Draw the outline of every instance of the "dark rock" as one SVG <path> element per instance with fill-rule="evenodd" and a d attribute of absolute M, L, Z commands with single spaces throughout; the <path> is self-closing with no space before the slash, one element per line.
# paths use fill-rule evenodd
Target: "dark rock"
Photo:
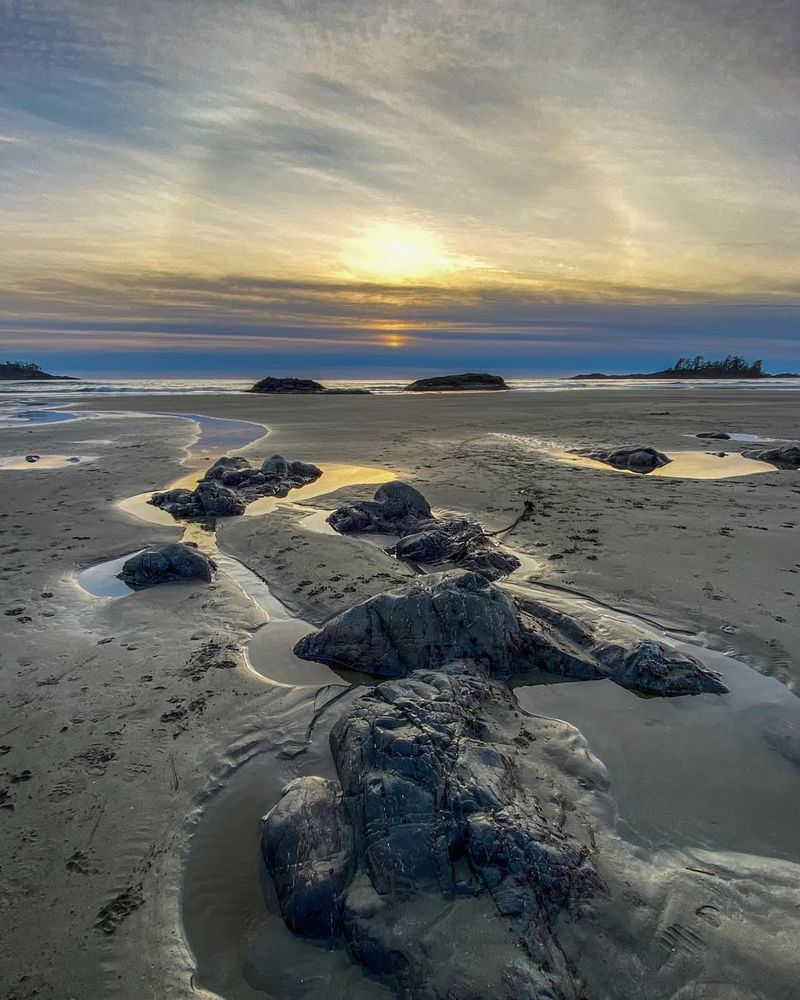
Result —
<path fill-rule="evenodd" d="M 339 508 L 330 514 L 326 521 L 339 533 L 346 534 L 357 532 L 396 534 L 402 535 L 415 529 L 421 520 L 431 519 L 432 515 L 429 505 L 422 494 L 412 486 L 401 481 L 394 481 L 380 485 L 372 501 L 362 501 Z"/>
<path fill-rule="evenodd" d="M 313 380 L 308 379 L 265 377 L 258 382 L 248 391 L 254 393 L 308 394 L 325 392 L 324 386 Z"/>
<path fill-rule="evenodd" d="M 464 373 L 452 375 L 433 377 L 417 380 L 406 386 L 404 391 L 411 392 L 434 391 L 457 391 L 474 390 L 487 391 L 507 390 L 510 388 L 500 376 L 484 373 Z"/>
<path fill-rule="evenodd" d="M 212 480 L 199 482 L 194 493 L 205 515 L 214 517 L 221 516 L 235 516 L 243 514 L 246 508 L 246 502 L 235 491 Z"/>
<path fill-rule="evenodd" d="M 445 671 L 420 670 L 406 679 L 384 683 L 362 696 L 332 728 L 331 747 L 341 790 L 317 777 L 296 779 L 263 823 L 262 849 L 287 925 L 342 938 L 354 958 L 396 988 L 399 995 L 437 1000 L 526 1000 L 582 997 L 553 932 L 558 917 L 579 915 L 582 904 L 602 888 L 584 845 L 547 816 L 544 808 L 522 784 L 513 742 L 522 730 L 513 696 L 505 685 L 493 683 L 471 664 L 453 664 Z M 460 898 L 466 920 L 453 926 L 444 915 Z M 487 950 L 474 947 L 489 933 L 496 944 Z M 453 947 L 454 933 L 472 947 Z"/>
<path fill-rule="evenodd" d="M 79 463 L 81 458 L 74 456 L 73 457 L 69 457 L 67 458 L 67 462 L 72 463 Z"/>
<path fill-rule="evenodd" d="M 302 637 L 293 649 L 298 657 L 384 676 L 401 677 L 423 667 L 436 667 L 461 659 L 473 660 L 491 676 L 506 679 L 539 671 L 577 679 L 608 679 L 639 692 L 666 695 L 727 692 L 719 675 L 694 659 L 654 642 L 639 642 L 631 647 L 607 643 L 576 619 L 533 600 L 516 600 L 475 572 L 433 573 L 408 585 L 376 596 L 330 619 L 321 629 Z"/>
<path fill-rule="evenodd" d="M 249 503 L 264 496 L 286 496 L 290 490 L 311 483 L 322 475 L 322 471 L 314 465 L 298 461 L 288 461 L 280 455 L 274 455 L 263 463 L 260 469 L 253 468 L 246 458 L 239 456 L 219 458 L 207 471 L 195 490 L 175 490 L 155 494 L 149 502 L 179 518 L 190 518 L 240 515 Z"/>
<path fill-rule="evenodd" d="M 745 457 L 768 463 L 782 470 L 795 470 L 800 469 L 800 444 L 792 444 L 787 446 L 768 449 L 759 451 L 754 449 L 746 450 L 742 453 Z"/>
<path fill-rule="evenodd" d="M 341 507 L 330 514 L 327 520 L 336 531 L 343 534 L 356 532 L 392 534 L 402 536 L 394 550 L 398 558 L 432 566 L 449 564 L 479 572 L 494 581 L 519 567 L 520 563 L 516 557 L 495 545 L 485 534 L 479 523 L 468 519 L 438 519 L 434 517 L 424 495 L 408 484 L 398 480 L 379 486 L 373 501 L 363 501 Z"/>
<path fill-rule="evenodd" d="M 668 697 L 706 693 L 722 694 L 729 692 L 719 673 L 706 667 L 693 657 L 669 649 L 660 643 L 650 640 L 638 641 L 630 650 L 614 644 L 597 650 L 598 659 L 610 670 L 611 679 L 620 686 L 643 693 Z"/>
<path fill-rule="evenodd" d="M 265 863 L 272 877 L 282 915 L 288 927 L 296 933 L 314 937 L 329 937 L 337 932 L 342 904 L 342 896 L 352 877 L 354 865 L 354 848 L 352 832 L 343 803 L 341 790 L 338 783 L 310 776 L 294 780 L 282 790 L 282 799 L 266 818 L 263 848 Z"/>
<path fill-rule="evenodd" d="M 416 563 L 435 566 L 443 564 L 451 564 L 460 568 L 480 573 L 489 580 L 496 580 L 509 574 L 522 565 L 517 557 L 497 546 L 486 536 L 480 524 L 468 519 L 431 520 L 431 526 L 402 537 L 394 547 L 396 556 Z"/>
<path fill-rule="evenodd" d="M 41 456 L 33 454 L 25 456 L 25 461 L 32 464 L 38 462 Z"/>
<path fill-rule="evenodd" d="M 171 543 L 139 553 L 126 561 L 117 577 L 133 589 L 141 589 L 164 583 L 192 580 L 211 581 L 216 570 L 216 564 L 192 546 L 179 543 Z"/>
<path fill-rule="evenodd" d="M 643 474 L 651 472 L 655 469 L 665 466 L 671 461 L 668 456 L 651 447 L 636 445 L 606 450 L 572 449 L 571 453 L 610 465 L 615 468 Z"/>
<path fill-rule="evenodd" d="M 731 436 L 725 432 L 715 432 L 704 432 L 698 433 L 694 436 L 701 439 L 709 439 L 730 440 Z"/>

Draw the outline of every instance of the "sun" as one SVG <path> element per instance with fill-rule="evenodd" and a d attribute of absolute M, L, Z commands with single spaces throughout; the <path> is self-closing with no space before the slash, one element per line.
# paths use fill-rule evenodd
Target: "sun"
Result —
<path fill-rule="evenodd" d="M 435 234 L 418 226 L 387 223 L 380 223 L 368 227 L 346 245 L 342 257 L 344 265 L 353 274 L 394 283 L 431 279 L 459 268 L 459 261 L 449 256 L 441 239 Z"/>

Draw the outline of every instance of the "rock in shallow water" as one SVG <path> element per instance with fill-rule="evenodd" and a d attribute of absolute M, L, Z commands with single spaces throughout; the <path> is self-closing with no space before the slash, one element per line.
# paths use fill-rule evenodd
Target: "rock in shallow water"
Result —
<path fill-rule="evenodd" d="M 341 507 L 331 513 L 327 521 L 338 533 L 347 534 L 357 532 L 401 535 L 394 551 L 399 558 L 432 566 L 450 564 L 477 572 L 492 580 L 508 575 L 521 565 L 517 557 L 496 545 L 487 536 L 478 522 L 463 518 L 435 518 L 425 497 L 413 487 L 400 480 L 379 486 L 372 501 L 363 501 Z"/>
<path fill-rule="evenodd" d="M 485 391 L 510 390 L 502 377 L 486 373 L 462 373 L 458 374 L 419 379 L 405 387 L 403 391 L 410 392 L 435 391 L 473 391 L 478 390 Z"/>
<path fill-rule="evenodd" d="M 675 652 L 655 641 L 640 642 L 627 647 L 599 639 L 578 620 L 532 600 L 515 601 L 503 590 L 473 571 L 432 574 L 418 579 L 408 586 L 377 595 L 332 618 L 319 630 L 303 637 L 293 648 L 298 657 L 355 669 L 381 676 L 402 677 L 418 669 L 443 665 L 463 658 L 475 661 L 493 677 L 508 679 L 540 670 L 575 679 L 606 679 L 641 692 L 667 696 L 728 691 L 718 674 L 691 657 Z"/>
<path fill-rule="evenodd" d="M 132 557 L 125 562 L 118 576 L 125 584 L 134 589 L 142 589 L 164 583 L 197 580 L 210 582 L 217 568 L 215 563 L 192 546 L 180 543 L 172 543 L 153 549 L 148 549 Z"/>
<path fill-rule="evenodd" d="M 248 391 L 252 393 L 304 394 L 324 393 L 326 388 L 314 380 L 289 377 L 265 377 L 258 382 Z"/>
<path fill-rule="evenodd" d="M 582 901 L 601 887 L 585 846 L 546 816 L 549 804 L 540 804 L 523 786 L 515 760 L 522 724 L 509 688 L 489 680 L 474 665 L 458 663 L 442 671 L 419 670 L 406 679 L 384 683 L 360 698 L 334 726 L 330 739 L 339 784 L 303 777 L 288 785 L 279 804 L 265 818 L 262 835 L 263 854 L 287 924 L 300 934 L 343 939 L 354 958 L 406 996 L 438 1000 L 576 998 L 582 995 L 554 937 L 553 922 L 560 916 L 577 913 Z M 454 948 L 454 932 L 462 943 Z"/>
<path fill-rule="evenodd" d="M 752 449 L 743 451 L 742 454 L 747 458 L 769 463 L 782 470 L 800 470 L 800 445 L 793 444 L 784 447 L 780 447 L 763 450 L 756 450 Z"/>
<path fill-rule="evenodd" d="M 274 455 L 265 461 L 260 469 L 254 469 L 246 458 L 239 456 L 224 456 L 214 463 L 194 490 L 179 489 L 154 494 L 148 502 L 168 512 L 177 519 L 242 515 L 249 503 L 264 496 L 284 497 L 292 490 L 313 482 L 322 475 L 322 470 L 311 464 L 298 461 L 288 461 L 280 455 Z"/>
<path fill-rule="evenodd" d="M 571 449 L 571 453 L 610 465 L 615 468 L 645 474 L 670 463 L 670 458 L 666 455 L 649 446 L 636 445 L 603 450 L 579 449 Z"/>

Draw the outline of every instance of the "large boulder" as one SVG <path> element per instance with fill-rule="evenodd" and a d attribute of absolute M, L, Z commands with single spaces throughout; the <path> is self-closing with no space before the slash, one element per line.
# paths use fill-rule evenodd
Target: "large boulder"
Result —
<path fill-rule="evenodd" d="M 647 474 L 670 463 L 671 459 L 666 455 L 649 446 L 639 445 L 634 445 L 607 449 L 598 450 L 586 449 L 572 449 L 571 453 L 607 464 L 617 469 L 630 471 L 641 474 Z"/>
<path fill-rule="evenodd" d="M 484 373 L 463 373 L 451 375 L 432 377 L 417 380 L 406 386 L 403 391 L 412 392 L 437 391 L 489 391 L 506 390 L 510 388 L 500 376 Z"/>
<path fill-rule="evenodd" d="M 132 589 L 142 589 L 165 583 L 197 580 L 208 582 L 212 580 L 217 567 L 214 561 L 202 554 L 193 546 L 180 543 L 171 543 L 152 549 L 148 549 L 132 557 L 125 562 L 118 577 Z"/>
<path fill-rule="evenodd" d="M 475 662 L 491 676 L 508 680 L 538 671 L 581 680 L 606 679 L 641 692 L 666 696 L 727 691 L 719 675 L 694 659 L 655 642 L 640 642 L 628 647 L 606 641 L 576 619 L 533 600 L 516 601 L 479 573 L 459 571 L 416 578 L 410 585 L 375 596 L 330 619 L 322 628 L 301 638 L 293 650 L 301 658 L 353 669 L 380 676 L 401 677 L 423 667 L 437 667 L 465 658 Z"/>
<path fill-rule="evenodd" d="M 314 777 L 294 780 L 263 823 L 262 850 L 288 927 L 344 941 L 354 959 L 396 988 L 398 995 L 436 1000 L 535 1000 L 547 997 L 574 1000 L 582 994 L 558 945 L 553 927 L 560 916 L 577 916 L 582 902 L 602 890 L 586 844 L 575 835 L 576 822 L 551 822 L 549 800 L 538 801 L 523 784 L 515 759 L 524 724 L 507 686 L 490 682 L 474 665 L 458 663 L 443 671 L 419 670 L 406 679 L 387 682 L 364 694 L 334 725 L 330 738 L 338 785 Z"/>
<path fill-rule="evenodd" d="M 768 463 L 781 470 L 800 470 L 800 444 L 792 444 L 787 446 L 761 450 L 749 449 L 742 453 L 745 457 Z"/>
<path fill-rule="evenodd" d="M 325 387 L 314 380 L 289 377 L 265 377 L 259 381 L 248 391 L 254 393 L 293 394 L 309 394 L 325 392 Z"/>
<path fill-rule="evenodd" d="M 225 516 L 237 516 L 243 514 L 246 508 L 246 501 L 232 489 L 212 480 L 199 482 L 194 493 L 205 515 L 212 517 Z"/>

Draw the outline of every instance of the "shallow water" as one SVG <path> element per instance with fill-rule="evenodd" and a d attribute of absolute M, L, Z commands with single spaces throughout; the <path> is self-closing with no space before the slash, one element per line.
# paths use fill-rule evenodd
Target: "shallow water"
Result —
<path fill-rule="evenodd" d="M 128 596 L 136 592 L 117 577 L 127 559 L 145 550 L 141 549 L 116 558 L 94 565 L 78 573 L 76 579 L 81 588 L 92 596 L 104 598 L 119 598 Z"/>
<path fill-rule="evenodd" d="M 0 469 L 19 471 L 36 470 L 42 471 L 67 468 L 86 464 L 97 461 L 97 457 L 91 456 L 59 455 L 42 455 L 34 462 L 28 462 L 25 455 L 16 455 L 0 460 Z"/>
<path fill-rule="evenodd" d="M 738 453 L 728 452 L 722 457 L 707 451 L 693 451 L 665 452 L 671 460 L 669 464 L 646 474 L 647 478 L 673 478 L 703 480 L 713 480 L 776 472 L 775 467 L 768 463 L 746 458 Z M 641 477 L 642 474 L 625 469 L 618 469 L 605 463 L 582 456 L 563 451 L 554 450 L 549 453 L 560 461 L 582 467 L 631 476 Z M 725 442 L 713 442 L 720 445 L 718 451 L 724 451 Z"/>

